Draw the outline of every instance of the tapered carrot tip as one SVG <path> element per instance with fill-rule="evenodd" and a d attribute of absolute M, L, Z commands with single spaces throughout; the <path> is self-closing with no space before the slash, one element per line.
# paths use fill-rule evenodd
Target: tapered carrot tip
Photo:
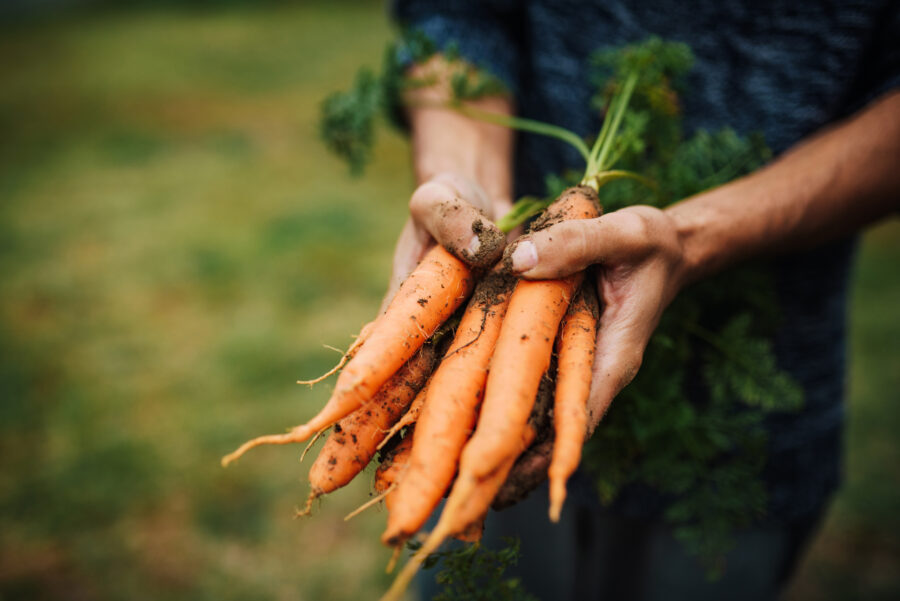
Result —
<path fill-rule="evenodd" d="M 296 509 L 294 517 L 295 519 L 307 516 L 311 514 L 313 502 L 323 493 L 319 490 L 313 489 L 310 493 L 308 497 L 305 505 L 303 509 Z"/>
<path fill-rule="evenodd" d="M 304 426 L 300 426 L 285 434 L 260 436 L 244 443 L 238 449 L 222 458 L 221 463 L 222 467 L 226 467 L 231 463 L 253 448 L 264 445 L 281 445 L 302 442 L 308 439 L 314 432 Z"/>
<path fill-rule="evenodd" d="M 562 508 L 566 495 L 565 482 L 551 481 L 550 486 L 550 500 L 549 517 L 552 522 L 559 523 Z"/>
<path fill-rule="evenodd" d="M 385 572 L 387 574 L 392 573 L 396 565 L 402 551 L 403 545 L 399 545 L 395 547 L 391 557 L 386 567 Z"/>

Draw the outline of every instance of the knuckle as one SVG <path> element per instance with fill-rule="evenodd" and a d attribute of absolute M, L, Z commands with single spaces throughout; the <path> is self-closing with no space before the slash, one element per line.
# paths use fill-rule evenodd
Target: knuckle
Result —
<path fill-rule="evenodd" d="M 622 235 L 627 239 L 631 241 L 646 241 L 650 236 L 650 227 L 644 216 L 636 212 L 622 211 L 619 217 L 617 225 Z"/>
<path fill-rule="evenodd" d="M 547 230 L 547 243 L 552 247 L 551 255 L 561 268 L 572 270 L 581 269 L 596 261 L 595 252 L 595 235 L 587 220 L 575 220 L 563 222 Z"/>

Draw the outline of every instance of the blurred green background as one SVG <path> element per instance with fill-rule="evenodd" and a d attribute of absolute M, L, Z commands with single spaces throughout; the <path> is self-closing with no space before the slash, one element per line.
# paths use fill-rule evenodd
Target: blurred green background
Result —
<path fill-rule="evenodd" d="M 390 554 L 377 543 L 384 516 L 376 509 L 346 524 L 341 517 L 369 496 L 365 478 L 323 501 L 314 519 L 293 521 L 291 512 L 307 496 L 298 448 L 261 449 L 225 471 L 217 465 L 220 456 L 251 435 L 281 431 L 306 419 L 327 397 L 328 384 L 311 391 L 293 382 L 323 372 L 339 357 L 323 344 L 343 347 L 377 308 L 412 183 L 404 141 L 396 135 L 381 136 L 376 161 L 364 180 L 353 180 L 317 141 L 316 116 L 320 98 L 348 82 L 359 64 L 376 65 L 391 30 L 380 3 L 194 3 L 189 7 L 145 2 L 125 8 L 108 6 L 17 16 L 2 12 L 0 27 L 0 599 L 371 599 L 389 583 L 382 569 Z M 900 339 L 900 226 L 895 222 L 877 227 L 864 238 L 853 292 L 850 409 L 846 483 L 792 586 L 789 599 L 888 599 L 900 594 Z"/>

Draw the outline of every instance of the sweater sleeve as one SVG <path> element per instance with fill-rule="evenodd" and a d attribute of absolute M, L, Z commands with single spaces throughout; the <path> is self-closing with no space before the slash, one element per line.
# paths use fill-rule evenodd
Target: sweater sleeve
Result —
<path fill-rule="evenodd" d="M 515 97 L 519 87 L 519 63 L 521 38 L 519 31 L 521 3 L 513 0 L 393 0 L 391 13 L 394 19 L 403 27 L 419 31 L 435 43 L 438 48 L 445 49 L 453 43 L 463 59 L 484 69 L 502 81 Z"/>
<path fill-rule="evenodd" d="M 846 113 L 851 113 L 860 109 L 870 102 L 884 95 L 900 88 L 900 14 L 893 1 L 887 0 L 879 11 L 874 14 L 874 22 L 867 47 L 860 57 L 857 71 L 850 87 L 850 95 L 846 103 L 847 108 Z"/>

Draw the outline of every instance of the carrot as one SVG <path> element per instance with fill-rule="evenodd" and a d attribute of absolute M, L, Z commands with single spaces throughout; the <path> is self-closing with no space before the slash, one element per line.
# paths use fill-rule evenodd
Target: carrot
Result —
<path fill-rule="evenodd" d="M 410 448 L 412 444 L 411 436 L 407 435 L 385 455 L 376 470 L 374 486 L 377 495 L 344 517 L 344 521 L 348 521 L 363 511 L 379 502 L 384 501 L 386 507 L 389 507 L 390 500 L 398 482 L 407 468 Z"/>
<path fill-rule="evenodd" d="M 305 441 L 319 430 L 331 425 L 351 413 L 370 400 L 375 393 L 422 345 L 468 296 L 473 286 L 473 276 L 465 264 L 440 246 L 435 246 L 425 256 L 416 268 L 403 283 L 388 307 L 376 321 L 371 332 L 356 354 L 346 365 L 337 380 L 334 392 L 324 408 L 309 421 L 284 434 L 262 436 L 247 442 L 221 460 L 225 467 L 250 449 L 266 444 L 286 444 Z"/>
<path fill-rule="evenodd" d="M 421 413 L 418 417 L 408 471 L 393 494 L 398 511 L 390 511 L 387 528 L 381 539 L 387 544 L 396 546 L 420 529 L 449 487 L 456 472 L 459 456 L 475 424 L 491 357 L 516 279 L 496 269 L 480 282 L 461 320 L 452 343 L 432 377 Z"/>
<path fill-rule="evenodd" d="M 558 522 L 566 493 L 566 482 L 580 462 L 582 448 L 587 432 L 587 412 L 586 405 L 590 390 L 599 311 L 596 294 L 590 284 L 585 283 L 570 306 L 562 324 L 558 344 L 558 367 L 554 411 L 555 440 L 548 474 L 550 483 L 550 506 L 549 513 L 551 521 Z"/>
<path fill-rule="evenodd" d="M 379 465 L 375 475 L 374 486 L 376 493 L 384 495 L 385 508 L 390 512 L 393 508 L 394 495 L 398 483 L 403 477 L 407 469 L 414 436 L 410 432 L 389 452 Z"/>
<path fill-rule="evenodd" d="M 321 495 L 329 493 L 349 483 L 372 459 L 387 429 L 409 405 L 413 398 L 424 385 L 432 370 L 436 359 L 436 352 L 433 344 L 426 344 L 399 370 L 382 387 L 371 401 L 337 423 L 308 473 L 311 490 L 307 503 L 307 509 L 311 507 L 312 502 Z"/>
<path fill-rule="evenodd" d="M 483 535 L 487 513 L 486 511 L 479 517 L 461 531 L 452 536 L 457 539 L 463 542 L 472 543 L 480 542 Z"/>
<path fill-rule="evenodd" d="M 427 394 L 428 387 L 426 384 L 419 392 L 410 405 L 408 409 L 392 427 L 388 430 L 383 439 L 378 446 L 379 450 L 393 438 L 393 436 L 403 429 L 417 422 L 420 413 L 425 401 Z"/>

